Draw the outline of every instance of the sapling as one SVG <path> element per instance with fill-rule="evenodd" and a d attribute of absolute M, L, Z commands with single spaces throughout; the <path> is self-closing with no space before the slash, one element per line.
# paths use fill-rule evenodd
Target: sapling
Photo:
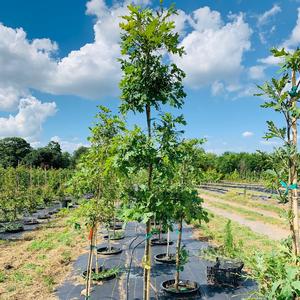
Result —
<path fill-rule="evenodd" d="M 129 111 L 143 113 L 146 115 L 147 132 L 147 137 L 144 141 L 143 147 L 147 154 L 144 157 L 145 161 L 142 169 L 147 170 L 147 187 L 144 194 L 146 202 L 142 206 L 148 208 L 144 211 L 138 209 L 144 216 L 146 224 L 146 236 L 144 262 L 144 280 L 143 299 L 148 300 L 150 296 L 149 290 L 150 284 L 150 243 L 149 238 L 151 230 L 151 219 L 155 213 L 155 204 L 152 192 L 153 184 L 154 163 L 156 159 L 155 148 L 152 141 L 152 110 L 160 110 L 161 105 L 167 104 L 179 108 L 182 106 L 185 95 L 183 88 L 182 81 L 185 75 L 175 64 L 170 64 L 164 59 L 164 55 L 183 55 L 184 51 L 182 47 L 179 47 L 179 34 L 174 32 L 175 24 L 169 19 L 177 13 L 173 6 L 165 11 L 162 7 L 156 11 L 149 8 L 142 9 L 140 6 L 128 5 L 129 15 L 123 16 L 123 23 L 119 24 L 122 30 L 121 37 L 121 52 L 124 57 L 120 60 L 123 73 L 123 77 L 120 83 L 122 104 L 121 105 L 121 111 L 125 113 Z M 130 151 L 140 151 L 136 147 Z M 136 161 L 140 169 L 142 164 Z"/>
<path fill-rule="evenodd" d="M 265 102 L 261 107 L 270 108 L 283 115 L 285 123 L 285 127 L 281 128 L 275 125 L 274 121 L 267 121 L 268 127 L 268 131 L 264 138 L 268 139 L 275 138 L 282 140 L 283 146 L 279 148 L 283 159 L 287 164 L 288 174 L 284 175 L 287 179 L 286 183 L 283 178 L 277 178 L 280 183 L 285 190 L 284 194 L 287 198 L 290 204 L 289 211 L 289 221 L 293 244 L 293 250 L 296 256 L 300 254 L 299 235 L 299 222 L 298 199 L 298 162 L 297 141 L 298 137 L 297 132 L 297 125 L 300 115 L 300 111 L 297 106 L 300 96 L 299 89 L 300 79 L 295 78 L 299 75 L 300 65 L 300 49 L 293 52 L 289 52 L 284 49 L 272 49 L 273 56 L 282 59 L 281 67 L 282 75 L 279 79 L 272 78 L 271 82 L 267 82 L 263 85 L 258 87 L 262 92 L 255 95 L 262 96 L 267 96 L 271 100 Z"/>
<path fill-rule="evenodd" d="M 195 155 L 197 155 L 197 147 L 201 140 L 192 140 L 182 141 L 178 150 L 181 154 L 181 159 L 177 163 L 177 177 L 174 181 L 172 186 L 173 190 L 174 212 L 173 218 L 177 221 L 178 227 L 178 236 L 176 250 L 176 268 L 174 288 L 179 292 L 180 272 L 183 268 L 183 264 L 187 261 L 187 253 L 185 249 L 182 249 L 182 237 L 183 221 L 189 223 L 194 220 L 198 220 L 208 221 L 208 216 L 206 211 L 202 207 L 203 200 L 198 196 L 197 190 L 195 190 L 194 186 L 197 174 L 194 164 Z"/>

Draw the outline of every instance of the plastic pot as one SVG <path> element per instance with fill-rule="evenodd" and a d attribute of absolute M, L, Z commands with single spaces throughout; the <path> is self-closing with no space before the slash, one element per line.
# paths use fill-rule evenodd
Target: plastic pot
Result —
<path fill-rule="evenodd" d="M 39 224 L 39 221 L 36 219 L 27 219 L 29 220 L 24 220 L 24 225 L 35 225 Z"/>
<path fill-rule="evenodd" d="M 116 255 L 121 253 L 122 251 L 122 249 L 115 247 L 111 247 L 111 248 L 110 252 L 107 246 L 103 247 L 97 248 L 97 253 L 103 255 L 108 255 L 106 256 L 112 255 Z"/>
<path fill-rule="evenodd" d="M 176 264 L 176 255 L 174 254 L 169 254 L 168 258 L 166 253 L 160 253 L 162 254 L 157 254 L 155 257 L 156 262 L 162 263 L 165 264 L 172 264 L 172 265 Z"/>
<path fill-rule="evenodd" d="M 110 238 L 110 240 L 121 240 L 125 238 L 125 235 L 117 236 L 115 236 L 111 235 Z M 109 236 L 108 235 L 104 235 L 103 238 L 107 240 Z"/>
<path fill-rule="evenodd" d="M 163 238 L 162 239 L 154 238 L 153 240 L 152 238 L 150 242 L 152 246 L 163 246 L 168 244 L 168 243 L 167 239 Z M 173 241 L 169 241 L 169 245 L 172 245 L 173 243 Z"/>
<path fill-rule="evenodd" d="M 200 286 L 199 283 L 193 281 L 187 280 L 180 280 L 179 284 L 179 288 L 180 289 L 176 290 L 175 285 L 175 281 L 176 280 L 172 279 L 170 280 L 169 280 L 162 282 L 161 286 L 162 290 L 169 294 L 175 295 L 178 296 L 186 296 L 196 294 L 199 290 Z"/>
<path fill-rule="evenodd" d="M 106 281 L 114 279 L 116 276 L 116 274 L 111 274 L 106 276 L 104 275 L 103 277 L 99 278 L 96 279 L 92 277 L 92 279 L 94 281 Z M 107 268 L 103 268 L 102 266 L 98 268 L 98 272 L 101 273 L 105 271 L 106 271 L 110 270 Z M 85 271 L 82 274 L 82 276 L 85 280 L 87 273 L 87 271 Z M 93 273 L 94 275 L 95 273 L 96 268 L 92 268 L 92 275 L 93 277 Z M 99 275 L 101 275 L 100 273 Z"/>
<path fill-rule="evenodd" d="M 123 228 L 122 225 L 119 224 L 115 224 L 115 227 L 113 224 L 108 227 L 112 230 L 121 230 Z"/>
<path fill-rule="evenodd" d="M 16 233 L 24 231 L 24 228 L 22 224 L 10 224 L 6 226 L 5 227 L 5 232 L 8 233 Z"/>

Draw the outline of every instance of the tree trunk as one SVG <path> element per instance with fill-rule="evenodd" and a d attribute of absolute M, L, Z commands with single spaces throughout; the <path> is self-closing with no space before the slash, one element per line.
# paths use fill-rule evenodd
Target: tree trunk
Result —
<path fill-rule="evenodd" d="M 161 240 L 161 236 L 162 226 L 162 224 L 160 220 L 159 231 L 159 240 Z"/>
<path fill-rule="evenodd" d="M 170 254 L 169 255 L 170 244 L 169 246 L 170 238 L 170 231 L 168 227 L 167 238 L 167 246 L 166 257 L 169 258 Z"/>
<path fill-rule="evenodd" d="M 178 238 L 176 248 L 176 266 L 175 283 L 175 288 L 178 292 L 179 289 L 180 273 L 180 254 L 181 250 L 182 232 L 182 222 L 183 224 L 182 218 L 179 222 L 178 227 Z"/>
<path fill-rule="evenodd" d="M 94 237 L 93 246 L 95 257 L 95 273 L 98 274 L 99 272 L 98 258 L 97 247 L 97 231 L 98 227 L 96 224 L 95 228 L 96 227 L 94 231 Z"/>
<path fill-rule="evenodd" d="M 293 239 L 293 248 L 295 255 L 299 255 L 300 254 L 299 237 L 299 223 L 298 200 L 298 192 L 297 188 L 293 189 L 292 190 L 292 200 L 293 222 L 294 234 Z M 291 175 L 291 181 L 293 185 L 297 186 L 297 131 L 297 118 L 293 117 L 292 118 L 292 139 L 293 145 L 295 149 L 295 152 L 292 158 Z M 292 85 L 296 87 L 296 73 L 293 69 L 292 74 Z M 297 104 L 296 98 L 292 98 L 292 107 L 295 108 Z"/>
<path fill-rule="evenodd" d="M 151 247 L 150 242 L 149 236 L 151 231 L 151 220 L 149 219 L 146 224 L 146 239 L 145 244 L 144 261 L 145 265 L 144 272 L 144 285 L 143 296 L 143 300 L 149 300 L 150 298 L 150 270 L 151 266 L 150 247 Z M 147 121 L 148 135 L 149 141 L 151 138 L 151 108 L 149 104 L 147 104 L 146 107 L 146 115 Z M 149 162 L 148 171 L 148 189 L 150 192 L 152 185 L 152 179 L 153 167 L 151 163 L 152 162 Z"/>
<path fill-rule="evenodd" d="M 87 267 L 86 282 L 86 299 L 89 299 L 90 295 L 91 281 L 92 270 L 92 266 L 93 248 L 93 242 L 94 228 L 92 228 L 90 232 L 89 239 L 90 237 L 90 247 L 88 261 Z"/>
<path fill-rule="evenodd" d="M 108 226 L 108 249 L 109 253 L 111 250 L 111 246 L 110 235 L 110 231 Z"/>

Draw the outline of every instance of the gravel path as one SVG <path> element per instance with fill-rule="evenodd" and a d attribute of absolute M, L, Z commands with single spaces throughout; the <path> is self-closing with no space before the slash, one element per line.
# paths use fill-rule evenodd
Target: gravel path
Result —
<path fill-rule="evenodd" d="M 222 209 L 214 207 L 212 203 L 204 202 L 203 205 L 205 208 L 216 214 L 229 219 L 238 223 L 241 225 L 249 227 L 252 231 L 261 234 L 268 236 L 271 239 L 276 240 L 280 240 L 288 237 L 289 235 L 289 231 L 278 227 L 278 226 L 267 224 L 263 222 L 259 221 L 254 221 L 246 219 L 245 217 L 236 213 L 236 212 L 232 213 Z M 222 202 L 222 200 L 217 198 L 214 198 L 215 201 Z M 205 199 L 206 195 L 201 195 L 201 197 Z"/>
<path fill-rule="evenodd" d="M 204 194 L 202 194 L 201 197 L 202 198 L 211 202 L 215 202 L 223 204 L 232 206 L 233 207 L 246 209 L 249 211 L 255 212 L 260 214 L 263 216 L 271 217 L 276 219 L 284 221 L 283 218 L 278 215 L 278 213 L 270 211 L 264 210 L 265 209 L 251 207 L 234 202 L 235 201 L 230 202 L 226 200 L 216 197 Z"/>

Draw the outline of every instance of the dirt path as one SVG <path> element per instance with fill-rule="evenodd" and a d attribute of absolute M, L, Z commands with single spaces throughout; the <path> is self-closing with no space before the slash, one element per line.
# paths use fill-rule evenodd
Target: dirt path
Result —
<path fill-rule="evenodd" d="M 249 206 L 238 204 L 240 203 L 235 203 L 234 201 L 230 202 L 226 200 L 212 196 L 204 194 L 201 194 L 201 197 L 205 200 L 207 200 L 211 202 L 215 202 L 227 205 L 238 208 L 246 209 L 249 211 L 255 212 L 260 214 L 264 216 L 271 217 L 283 221 L 283 217 L 282 219 L 276 212 L 269 211 L 259 208 L 254 208 Z"/>
<path fill-rule="evenodd" d="M 236 213 L 232 213 L 213 206 L 213 203 L 210 203 L 204 202 L 203 205 L 205 208 L 209 210 L 215 214 L 222 216 L 238 223 L 241 225 L 249 227 L 252 231 L 261 234 L 268 236 L 271 239 L 276 240 L 280 240 L 288 237 L 290 231 L 280 228 L 277 226 L 266 224 L 260 221 L 256 221 L 248 220 L 244 217 L 243 216 Z M 217 199 L 221 202 L 223 200 Z"/>

